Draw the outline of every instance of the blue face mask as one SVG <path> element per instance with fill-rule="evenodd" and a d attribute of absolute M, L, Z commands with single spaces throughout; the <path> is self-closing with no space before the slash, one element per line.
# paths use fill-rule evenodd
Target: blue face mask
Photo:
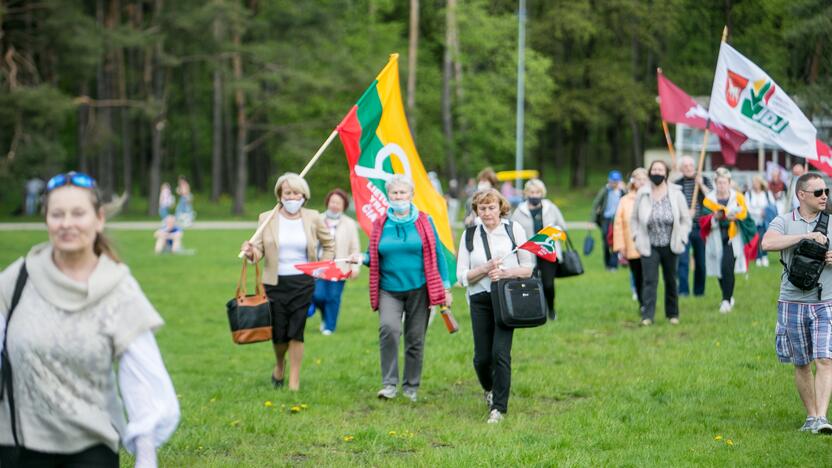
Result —
<path fill-rule="evenodd" d="M 392 210 L 397 214 L 401 214 L 407 211 L 410 207 L 410 201 L 402 200 L 397 201 L 389 201 L 389 205 Z"/>

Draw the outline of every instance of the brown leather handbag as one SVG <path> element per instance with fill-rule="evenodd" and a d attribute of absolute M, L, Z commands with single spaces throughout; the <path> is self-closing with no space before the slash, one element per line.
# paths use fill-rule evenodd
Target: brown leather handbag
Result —
<path fill-rule="evenodd" d="M 238 344 L 247 344 L 268 341 L 272 339 L 272 319 L 270 302 L 265 293 L 262 281 L 260 264 L 256 263 L 256 278 L 255 295 L 246 295 L 247 261 L 243 260 L 241 276 L 236 291 L 235 297 L 227 302 L 227 313 L 233 341 Z"/>

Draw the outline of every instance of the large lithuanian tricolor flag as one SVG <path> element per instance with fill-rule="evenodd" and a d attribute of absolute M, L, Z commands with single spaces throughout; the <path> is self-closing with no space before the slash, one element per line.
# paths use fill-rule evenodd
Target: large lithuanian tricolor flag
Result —
<path fill-rule="evenodd" d="M 456 282 L 455 251 L 445 200 L 434 188 L 430 181 L 414 144 L 404 112 L 399 83 L 398 54 L 391 54 L 388 64 L 383 69 L 338 126 L 337 131 L 344 147 L 350 170 L 350 180 L 358 222 L 369 236 L 374 220 L 386 213 L 388 205 L 384 183 L 394 174 L 404 174 L 411 178 L 415 186 L 414 203 L 418 209 L 431 216 L 436 226 L 449 268 L 450 280 L 452 284 Z"/>

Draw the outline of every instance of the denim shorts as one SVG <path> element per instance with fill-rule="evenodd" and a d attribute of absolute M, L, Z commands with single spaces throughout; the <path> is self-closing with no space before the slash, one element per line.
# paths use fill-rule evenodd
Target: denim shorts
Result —
<path fill-rule="evenodd" d="M 832 358 L 832 308 L 832 302 L 816 303 L 803 303 L 778 301 L 778 314 L 775 343 L 776 353 L 780 362 L 803 366 L 816 359 L 827 359 Z"/>

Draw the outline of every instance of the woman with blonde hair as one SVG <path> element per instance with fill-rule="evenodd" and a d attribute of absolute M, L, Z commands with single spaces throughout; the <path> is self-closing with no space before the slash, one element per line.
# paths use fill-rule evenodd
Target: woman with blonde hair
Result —
<path fill-rule="evenodd" d="M 519 204 L 510 218 L 522 226 L 525 232 L 526 239 L 533 236 L 545 226 L 555 226 L 565 230 L 565 220 L 559 208 L 547 198 L 547 192 L 545 184 L 540 179 L 531 179 L 525 183 L 524 192 L 525 201 Z M 536 267 L 543 285 L 545 297 L 549 311 L 549 319 L 554 320 L 556 316 L 555 305 L 555 279 L 557 268 L 557 264 L 537 257 Z M 562 252 L 559 240 L 555 245 L 557 256 Z"/>
<path fill-rule="evenodd" d="M 478 191 L 473 197 L 472 208 L 481 221 L 474 231 L 472 249 L 469 253 L 465 236 L 461 239 L 457 264 L 457 276 L 462 284 L 467 287 L 474 341 L 474 366 L 489 411 L 488 424 L 500 423 L 507 411 L 511 379 L 511 350 L 514 330 L 497 325 L 491 294 L 491 283 L 508 278 L 526 278 L 531 275 L 534 267 L 533 254 L 520 248 L 510 256 L 516 242 L 521 242 L 526 233 L 520 223 L 513 223 L 507 219 L 510 208 L 509 202 L 494 188 Z"/>
<path fill-rule="evenodd" d="M 636 248 L 630 225 L 630 220 L 638 190 L 647 183 L 648 178 L 646 169 L 639 167 L 632 172 L 628 186 L 628 192 L 620 201 L 615 214 L 613 224 L 613 251 L 627 259 L 635 288 L 636 297 L 640 307 L 643 306 L 642 292 L 643 288 L 643 278 L 641 262 L 641 256 Z"/>
<path fill-rule="evenodd" d="M 730 312 L 734 304 L 735 273 L 743 273 L 747 271 L 747 266 L 744 250 L 745 243 L 751 238 L 756 231 L 750 218 L 745 198 L 741 193 L 733 188 L 731 174 L 727 169 L 719 168 L 715 173 L 715 190 L 708 194 L 703 204 L 706 215 L 712 215 L 706 240 L 706 267 L 707 275 L 718 277 L 722 298 L 719 310 L 722 314 Z"/>
<path fill-rule="evenodd" d="M 258 220 L 261 225 L 268 220 L 268 225 L 253 242 L 244 242 L 240 249 L 252 263 L 264 259 L 263 282 L 272 307 L 272 339 L 276 363 L 271 375 L 272 385 L 279 388 L 284 384 L 285 366 L 285 357 L 288 351 L 290 364 L 289 389 L 295 391 L 299 390 L 301 365 L 304 352 L 304 332 L 308 311 L 315 288 L 315 279 L 294 268 L 296 264 L 334 259 L 334 246 L 332 235 L 317 211 L 303 208 L 311 196 L 307 182 L 296 173 L 285 173 L 276 181 L 274 193 L 280 205 L 279 212 L 269 219 L 271 211 L 261 213 Z"/>
<path fill-rule="evenodd" d="M 413 203 L 414 187 L 412 180 L 404 175 L 393 175 L 385 184 L 389 205 L 388 212 L 373 223 L 367 253 L 353 255 L 352 262 L 362 262 L 369 267 L 369 283 L 370 305 L 379 315 L 379 340 L 382 387 L 377 393 L 378 398 L 388 400 L 396 398 L 399 380 L 399 349 L 400 337 L 404 336 L 405 362 L 402 379 L 402 394 L 415 403 L 421 379 L 425 340 L 430 305 L 451 305 L 452 300 L 448 270 L 441 243 L 432 218 L 424 212 L 419 211 Z"/>

